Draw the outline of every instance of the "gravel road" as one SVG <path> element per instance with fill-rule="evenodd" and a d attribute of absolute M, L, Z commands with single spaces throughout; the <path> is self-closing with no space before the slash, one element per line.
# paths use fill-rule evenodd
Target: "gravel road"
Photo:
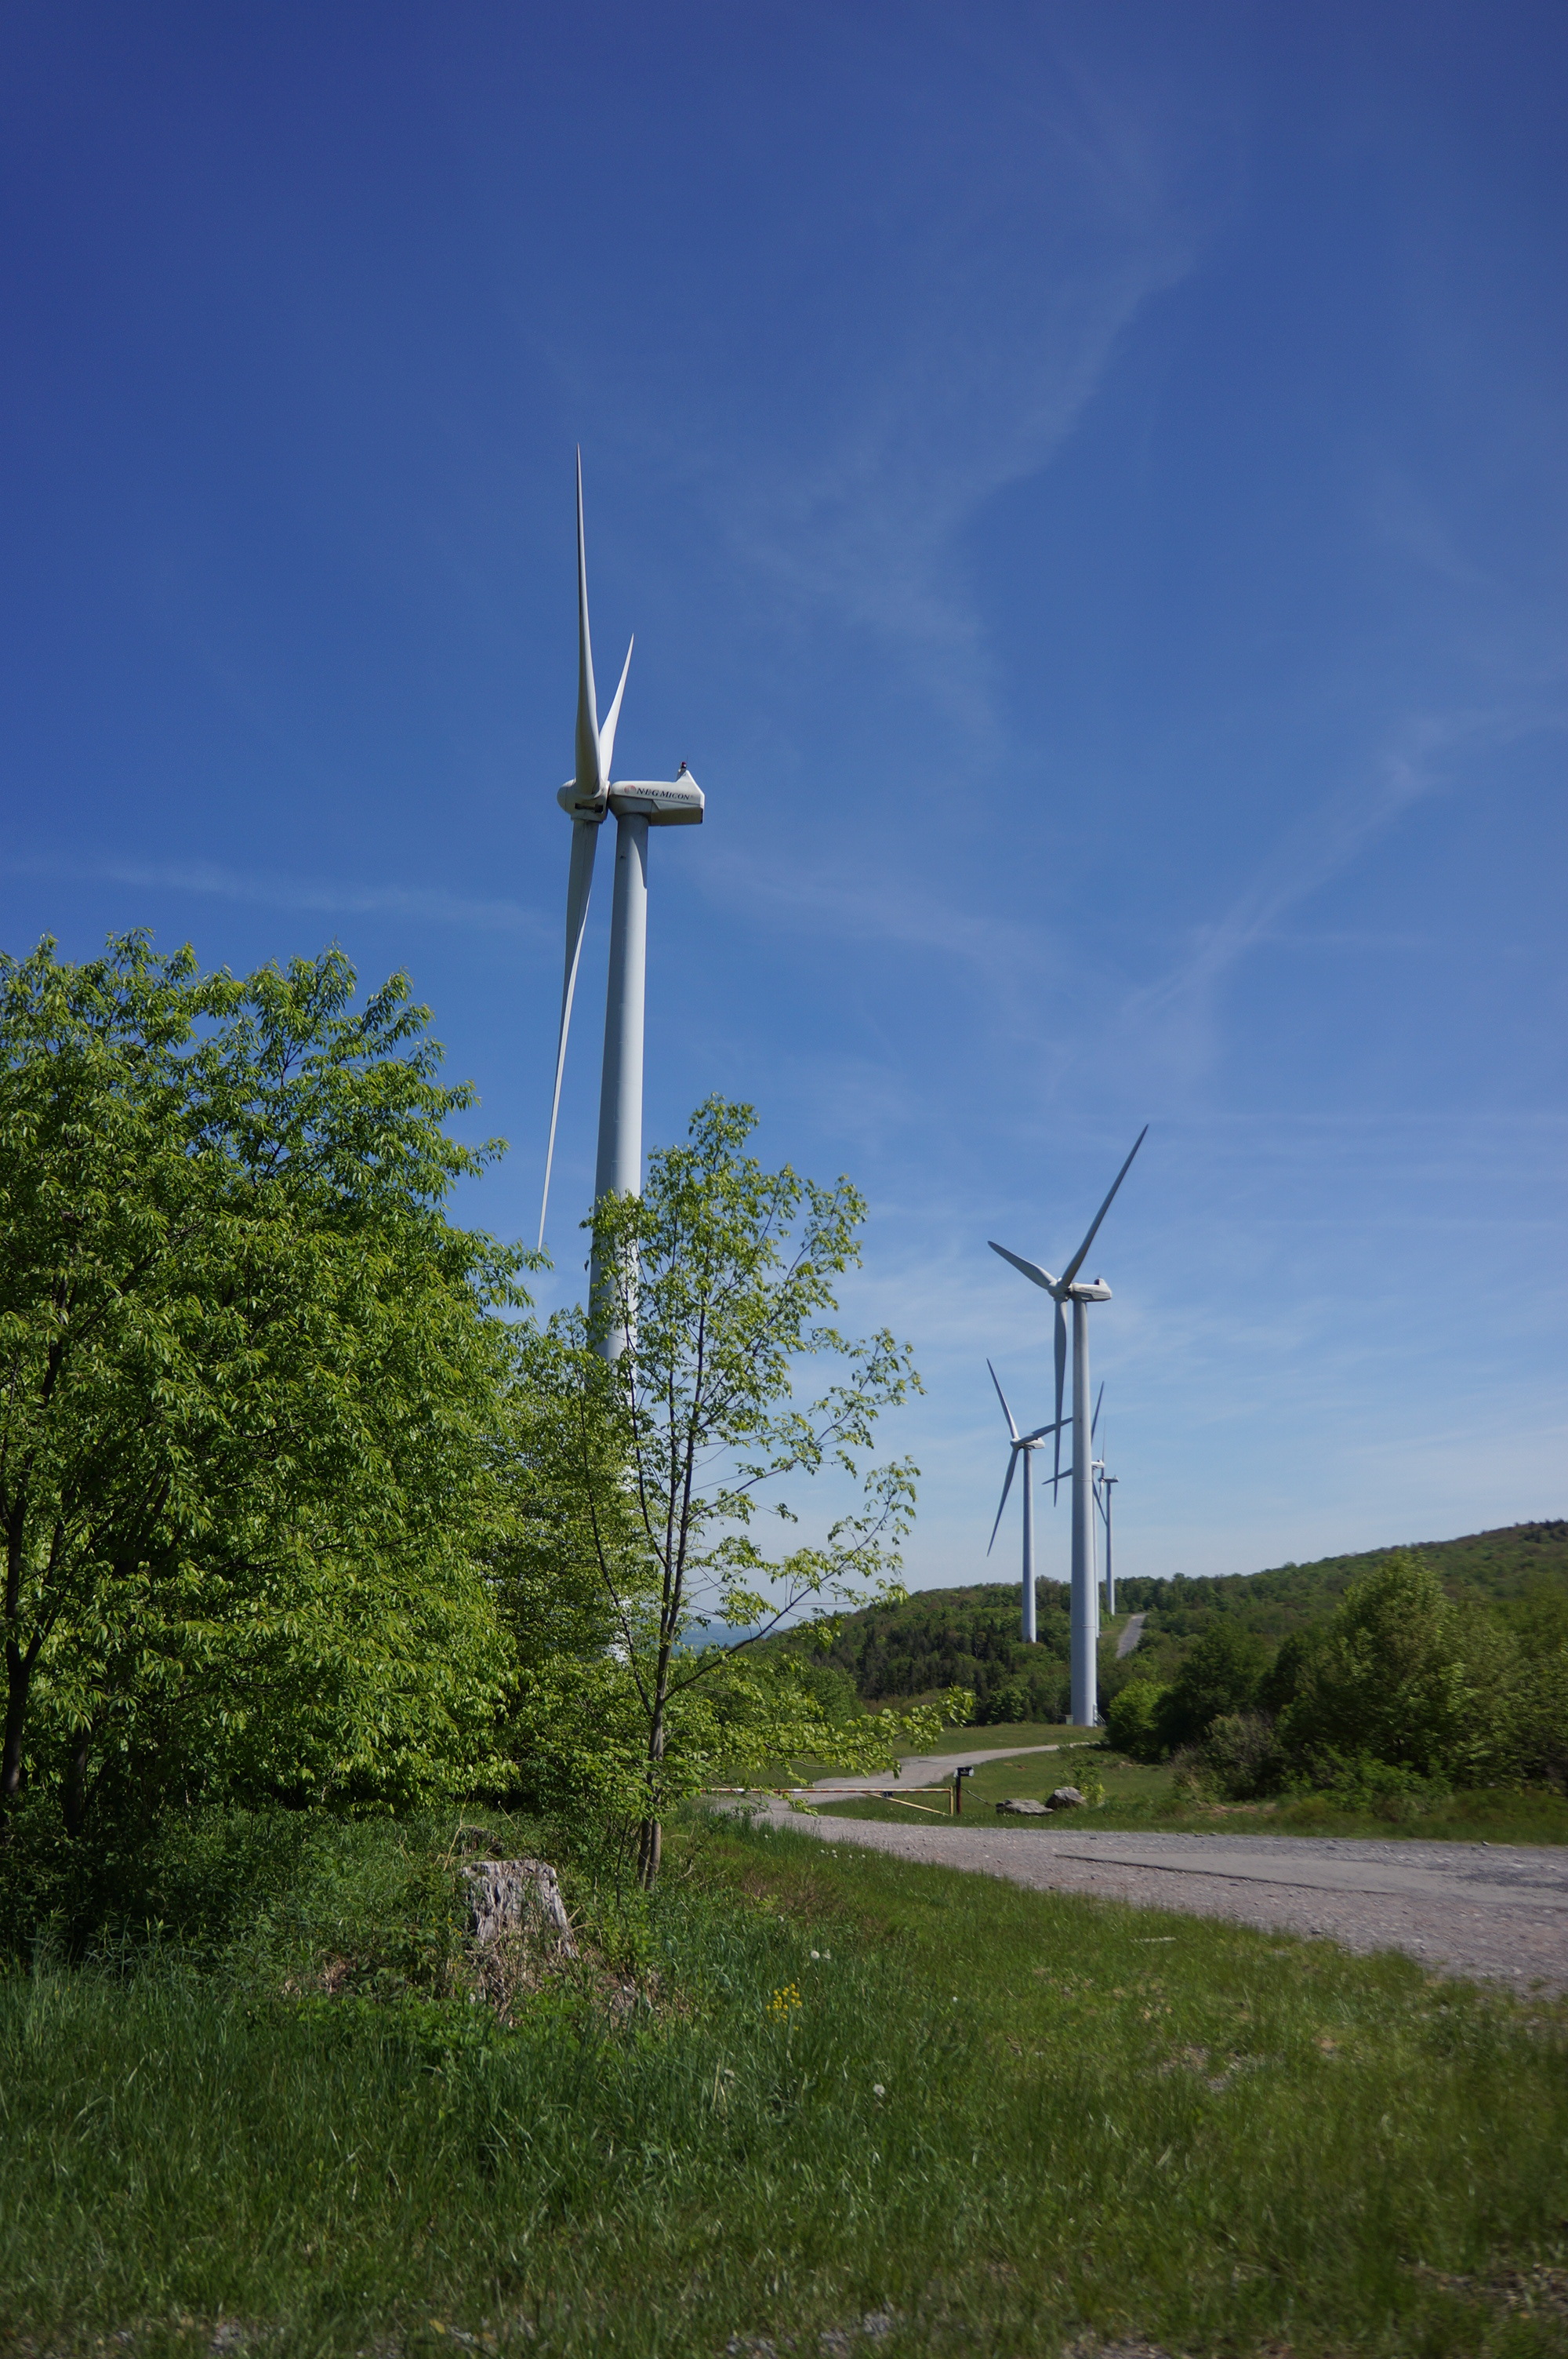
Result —
<path fill-rule="evenodd" d="M 1057 1821 L 995 1826 L 905 1825 L 803 1816 L 774 1803 L 774 1820 L 821 1839 L 1009 1879 L 1028 1887 L 1080 1893 L 1143 1907 L 1218 1917 L 1264 1929 L 1336 1939 L 1352 1951 L 1400 1950 L 1433 1968 L 1522 1989 L 1568 1990 L 1568 1849 L 1368 1840 L 1162 1833 L 1123 1835 Z"/>
<path fill-rule="evenodd" d="M 1147 1614 L 1141 1613 L 1131 1615 L 1119 1636 L 1115 1659 L 1120 1660 L 1130 1655 L 1141 1643 Z"/>
<path fill-rule="evenodd" d="M 1099 1747 L 1100 1739 L 1093 1737 L 1056 1743 L 919 1756 L 903 1756 L 897 1779 L 886 1772 L 836 1775 L 818 1780 L 814 1786 L 794 1789 L 803 1797 L 817 1793 L 895 1795 L 948 1781 L 959 1766 L 982 1767 L 990 1763 L 1028 1755 L 1051 1754 Z"/>

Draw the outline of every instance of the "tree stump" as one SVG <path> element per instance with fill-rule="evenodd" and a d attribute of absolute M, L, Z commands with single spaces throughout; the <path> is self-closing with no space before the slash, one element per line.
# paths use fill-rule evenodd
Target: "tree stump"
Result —
<path fill-rule="evenodd" d="M 540 1859 L 524 1858 L 514 1860 L 485 1860 L 467 1865 L 460 1872 L 468 1895 L 470 1944 L 476 1951 L 542 1942 L 564 1956 L 576 1957 L 577 1947 L 554 1867 Z"/>

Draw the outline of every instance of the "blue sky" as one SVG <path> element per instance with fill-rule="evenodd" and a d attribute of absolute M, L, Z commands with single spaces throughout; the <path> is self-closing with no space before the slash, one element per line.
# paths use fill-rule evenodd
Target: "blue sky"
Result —
<path fill-rule="evenodd" d="M 570 452 L 582 441 L 600 679 L 637 633 L 617 766 L 702 781 L 708 822 L 654 842 L 647 1136 L 668 1139 L 712 1089 L 755 1101 L 766 1155 L 862 1185 L 873 1210 L 849 1312 L 914 1340 L 928 1392 L 892 1436 L 925 1470 L 912 1581 L 978 1580 L 1005 1456 L 987 1353 L 1031 1420 L 1046 1413 L 1049 1306 L 985 1249 L 989 1234 L 1059 1267 L 1142 1122 L 1152 1127 L 1093 1258 L 1116 1297 L 1095 1316 L 1126 1572 L 1219 1571 L 1568 1512 L 1565 727 L 1568 20 L 1552 5 L 14 5 L 0 33 L 5 507 L 0 942 L 84 953 L 132 924 L 237 969 L 341 940 L 368 980 L 403 965 L 511 1153 L 462 1213 L 524 1237 L 535 1221 L 557 1006 L 575 676 Z M 591 1167 L 608 894 L 600 878 L 567 1087 L 551 1230 L 568 1290 Z M 1044 1520 L 1042 1571 L 1065 1572 L 1066 1510 Z"/>

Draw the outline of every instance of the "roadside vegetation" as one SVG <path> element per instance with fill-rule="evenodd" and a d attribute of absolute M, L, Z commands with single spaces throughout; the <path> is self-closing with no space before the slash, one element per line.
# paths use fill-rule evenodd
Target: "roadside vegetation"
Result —
<path fill-rule="evenodd" d="M 568 1848 L 567 1830 L 492 1815 L 481 1832 L 507 1852 L 547 1845 L 561 1861 L 582 1953 L 518 1989 L 503 2013 L 471 1997 L 451 1878 L 462 1843 L 453 1818 L 360 1822 L 230 1813 L 188 1820 L 103 1876 L 92 1924 L 66 1906 L 53 1947 L 0 1983 L 8 2169 L 0 2182 L 7 2348 L 295 2354 L 451 2349 L 649 2354 L 805 2349 L 904 2354 L 978 2348 L 1043 2353 L 1138 2335 L 1174 2351 L 1537 2355 L 1565 2348 L 1552 2305 L 1567 2267 L 1568 2046 L 1562 2010 L 1433 1980 L 1408 1961 L 1000 1886 L 773 1832 L 676 1821 L 652 1897 L 611 1855 Z"/>
<path fill-rule="evenodd" d="M 129 936 L 88 963 L 0 959 L 0 2353 L 402 2353 L 462 2347 L 636 2354 L 1057 2348 L 1126 2330 L 1184 2350 L 1543 2354 L 1563 2269 L 1567 2114 L 1561 2010 L 1433 1983 L 1411 1965 L 951 1878 L 705 1816 L 697 1794 L 834 1769 L 887 1773 L 984 1709 L 993 1746 L 1050 1721 L 1055 1622 L 1026 1680 L 1003 1652 L 911 1651 L 920 1685 L 865 1684 L 849 1633 L 914 1627 L 897 1574 L 916 1470 L 878 1451 L 880 1420 L 918 1384 L 907 1344 L 840 1331 L 834 1295 L 859 1256 L 860 1196 L 757 1164 L 750 1109 L 713 1099 L 650 1165 L 643 1197 L 600 1206 L 587 1241 L 600 1277 L 588 1310 L 540 1321 L 527 1291 L 535 1258 L 451 1220 L 451 1193 L 500 1151 L 462 1138 L 470 1111 L 400 976 L 363 998 L 338 952 L 235 979 Z M 1561 1787 L 1558 1636 L 1522 1589 L 1486 1603 L 1487 1643 L 1422 1566 L 1386 1565 L 1282 1638 L 1172 1631 L 1107 1675 L 1114 1745 L 1053 1756 L 1124 1812 L 1464 1808 L 1533 1778 Z M 533 1860 L 559 1871 L 577 1942 L 537 1916 L 482 1940 L 472 1872 Z M 972 1784 L 986 1803 L 1039 1768 L 997 1760 Z"/>
<path fill-rule="evenodd" d="M 1219 1616 L 1195 1640 L 1169 1685 L 1133 1674 L 1111 1695 L 1107 1718 L 1109 1745 L 1138 1762 L 1172 1761 L 1174 1786 L 1195 1799 L 1303 1801 L 1312 1796 L 1348 1812 L 1369 1811 L 1392 1821 L 1443 1812 L 1465 1792 L 1561 1792 L 1568 1771 L 1568 1596 L 1543 1586 L 1502 1607 L 1449 1598 L 1432 1566 L 1410 1553 L 1391 1552 L 1346 1586 L 1333 1612 L 1297 1629 L 1276 1648 L 1230 1616 Z"/>
<path fill-rule="evenodd" d="M 1131 1615 L 1118 1615 L 1101 1641 L 1100 1692 L 1108 1751 L 1118 1758 L 1101 1809 L 1174 1823 L 1208 1810 L 1246 1810 L 1281 1831 L 1411 1824 L 1450 1834 L 1515 1828 L 1533 1841 L 1568 1836 L 1568 1583 L 1555 1527 L 1527 1527 L 1442 1552 L 1394 1551 L 1260 1577 L 1257 1599 L 1239 1582 L 1123 1583 L 1176 1602 L 1132 1606 L 1141 1619 L 1130 1652 L 1119 1652 Z M 986 1736 L 1033 1728 L 1017 1743 L 1063 1741 L 1065 1692 L 1050 1656 L 1022 1680 L 1011 1672 L 1017 1593 L 985 1589 L 871 1607 L 839 1624 L 821 1659 L 853 1691 L 848 1663 L 885 1690 L 918 1697 L 920 1679 L 935 1669 L 977 1681 Z"/>
<path fill-rule="evenodd" d="M 1086 1796 L 1085 1809 L 1072 1812 L 1071 1824 L 1108 1831 L 1162 1831 L 1243 1834 L 1391 1837 L 1519 1843 L 1568 1844 L 1568 1799 L 1553 1789 L 1482 1788 L 1419 1800 L 1403 1790 L 1361 1797 L 1316 1791 L 1263 1800 L 1222 1801 L 1196 1790 L 1166 1762 L 1147 1765 L 1117 1754 L 1102 1734 L 1036 1726 L 1007 1732 L 1017 1744 L 1065 1745 L 1063 1751 L 994 1760 L 965 1779 L 961 1823 L 1016 1833 L 1022 1840 L 1044 1828 L 1062 1831 L 1063 1821 L 999 1816 L 995 1806 L 1007 1798 L 1043 1800 L 1059 1786 L 1074 1785 Z M 905 1823 L 928 1823 L 906 1805 L 872 1799 L 823 1802 L 819 1814 Z M 942 1793 L 917 1798 L 944 1814 L 947 1808 Z M 973 1732 L 964 1732 L 962 1745 L 968 1751 Z"/>
<path fill-rule="evenodd" d="M 916 1381 L 906 1345 L 836 1328 L 833 1287 L 856 1258 L 863 1205 L 848 1180 L 822 1189 L 749 1157 L 750 1110 L 710 1101 L 681 1145 L 653 1156 L 643 1196 L 599 1209 L 592 1245 L 602 1279 L 591 1312 L 536 1321 L 525 1286 L 534 1257 L 451 1222 L 449 1196 L 499 1152 L 454 1135 L 474 1093 L 439 1080 L 440 1052 L 400 976 L 361 1003 L 340 952 L 236 979 L 128 936 L 89 962 L 0 959 L 0 1622 L 5 1694 L 0 1741 L 0 1850 L 19 1811 L 95 1850 L 164 1811 L 232 1804 L 403 1811 L 454 1793 L 592 1812 L 636 1826 L 642 1880 L 656 1879 L 661 1821 L 682 1795 L 746 1766 L 810 1754 L 870 1767 L 934 1737 L 969 1697 L 872 1716 L 788 1658 L 755 1658 L 751 1635 L 786 1612 L 818 1615 L 897 1589 L 897 1543 L 913 1510 L 913 1470 L 873 1451 L 877 1421 Z M 838 1511 L 801 1543 L 802 1492 L 829 1469 Z M 636 1333 L 611 1362 L 597 1349 L 604 1324 L 626 1326 L 631 1271 L 638 1271 Z"/>

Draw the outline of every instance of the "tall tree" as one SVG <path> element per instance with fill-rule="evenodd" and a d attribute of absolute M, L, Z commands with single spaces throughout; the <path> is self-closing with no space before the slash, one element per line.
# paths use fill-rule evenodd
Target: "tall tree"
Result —
<path fill-rule="evenodd" d="M 643 1194 L 601 1200 L 591 1223 L 599 1283 L 589 1311 L 557 1322 L 555 1340 L 575 1446 L 562 1457 L 563 1481 L 576 1484 L 575 1527 L 597 1570 L 615 1630 L 615 1650 L 594 1668 L 606 1726 L 614 1695 L 639 1734 L 642 1879 L 651 1885 L 659 1871 L 662 1815 L 672 1795 L 710 1776 L 719 1760 L 789 1756 L 821 1746 L 838 1761 L 883 1765 L 896 1739 L 929 1743 L 944 1722 L 940 1712 L 827 1723 L 820 1704 L 787 1665 L 750 1673 L 744 1650 L 787 1619 L 896 1592 L 897 1546 L 913 1516 L 915 1469 L 906 1460 L 871 1460 L 875 1420 L 918 1385 L 909 1349 L 885 1331 L 850 1340 L 833 1324 L 834 1281 L 859 1261 L 863 1200 L 847 1180 L 822 1188 L 787 1168 L 769 1173 L 744 1149 L 756 1123 L 752 1108 L 712 1098 L 693 1116 L 687 1143 L 653 1155 Z M 758 1536 L 769 1521 L 785 1534 L 798 1522 L 798 1481 L 836 1470 L 851 1499 L 818 1537 L 770 1553 Z M 816 1398 L 797 1403 L 795 1386 L 803 1363 L 823 1356 L 838 1373 Z M 736 1634 L 730 1646 L 704 1644 L 718 1625 Z"/>
<path fill-rule="evenodd" d="M 68 1819 L 78 1821 L 93 1777 L 394 1795 L 463 1772 L 481 1756 L 505 1652 L 480 1570 L 507 1343 L 491 1306 L 520 1302 L 518 1258 L 448 1222 L 443 1200 L 492 1153 L 455 1142 L 445 1126 L 472 1093 L 438 1082 L 439 1052 L 399 975 L 354 1010 L 354 973 L 339 951 L 236 979 L 124 936 L 84 965 L 59 962 L 47 941 L 27 960 L 0 959 L 0 1499 L 5 1693 L 0 1809 L 27 1775 L 62 1774 Z"/>

